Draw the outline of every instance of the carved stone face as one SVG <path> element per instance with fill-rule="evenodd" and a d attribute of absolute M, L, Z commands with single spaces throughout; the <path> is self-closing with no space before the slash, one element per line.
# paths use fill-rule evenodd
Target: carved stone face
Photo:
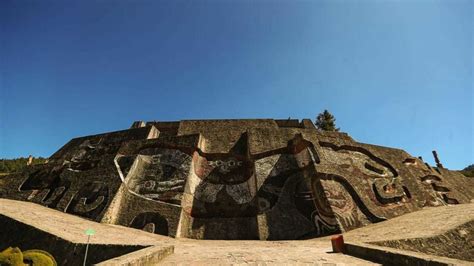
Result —
<path fill-rule="evenodd" d="M 206 156 L 207 155 L 202 156 L 196 153 L 193 159 L 195 160 L 194 169 L 197 176 L 204 181 L 215 184 L 223 184 L 227 185 L 243 183 L 249 179 L 253 173 L 252 164 L 247 158 L 238 158 L 232 155 Z"/>
<path fill-rule="evenodd" d="M 290 143 L 288 147 L 280 149 L 274 154 L 266 154 L 250 156 L 244 152 L 223 154 L 207 154 L 200 152 L 195 152 L 193 156 L 193 171 L 189 178 L 186 193 L 193 196 L 183 207 L 191 216 L 200 218 L 221 217 L 254 217 L 259 214 L 269 211 L 277 204 L 285 184 L 289 177 L 312 166 L 318 160 L 315 151 L 311 150 L 308 142 L 301 141 L 295 144 Z M 310 188 L 299 188 L 297 195 L 285 195 L 288 199 L 294 196 L 299 210 L 310 222 L 315 209 Z"/>

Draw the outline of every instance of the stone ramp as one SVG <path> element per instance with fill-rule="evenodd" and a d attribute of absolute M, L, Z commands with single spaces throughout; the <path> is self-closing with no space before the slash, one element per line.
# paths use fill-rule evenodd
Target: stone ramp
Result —
<path fill-rule="evenodd" d="M 37 249 L 45 250 L 54 256 L 59 265 L 82 265 L 87 239 L 84 231 L 90 228 L 95 229 L 95 235 L 91 236 L 88 256 L 88 264 L 93 264 L 152 246 L 154 251 L 162 254 L 161 258 L 173 252 L 173 239 L 126 227 L 106 224 L 101 224 L 32 203 L 4 199 L 0 199 L 0 251 L 12 245 L 18 247 L 22 250 Z"/>
<path fill-rule="evenodd" d="M 451 205 L 433 208 L 428 208 L 379 223 L 345 233 L 344 237 L 347 244 L 349 254 L 390 265 L 401 263 L 443 265 L 474 265 L 474 203 L 467 204 Z"/>

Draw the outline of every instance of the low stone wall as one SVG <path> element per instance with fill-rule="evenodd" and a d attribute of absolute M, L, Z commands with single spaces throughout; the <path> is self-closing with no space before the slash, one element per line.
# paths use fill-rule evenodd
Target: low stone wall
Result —
<path fill-rule="evenodd" d="M 125 266 L 140 265 L 142 266 L 155 265 L 166 257 L 174 252 L 174 247 L 170 246 L 164 247 L 153 246 L 146 248 L 127 254 L 96 264 L 98 266 Z"/>
<path fill-rule="evenodd" d="M 409 251 L 404 251 L 391 248 L 362 243 L 346 243 L 345 246 L 346 250 L 345 253 L 352 256 L 368 260 L 388 266 L 409 265 L 443 266 L 452 265 L 473 265 L 470 262 L 435 256 Z"/>

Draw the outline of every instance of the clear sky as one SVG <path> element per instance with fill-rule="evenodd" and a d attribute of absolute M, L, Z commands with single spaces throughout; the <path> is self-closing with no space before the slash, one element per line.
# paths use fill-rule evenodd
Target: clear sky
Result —
<path fill-rule="evenodd" d="M 49 156 L 73 137 L 129 128 L 133 120 L 170 120 L 236 118 L 313 118 L 324 109 L 328 109 L 335 115 L 339 128 L 361 142 L 400 148 L 433 164 L 431 150 L 436 149 L 444 165 L 451 169 L 459 169 L 474 163 L 473 34 L 474 28 L 473 1 L 229 1 L 167 1 L 119 0 L 43 1 L 1 0 L 0 8 L 0 157 L 9 158 L 21 156 Z"/>

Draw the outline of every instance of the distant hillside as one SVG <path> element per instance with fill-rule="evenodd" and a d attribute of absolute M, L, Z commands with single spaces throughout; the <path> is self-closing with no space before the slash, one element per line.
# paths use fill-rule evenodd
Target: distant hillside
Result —
<path fill-rule="evenodd" d="M 28 158 L 20 157 L 21 158 L 9 159 L 0 159 L 0 174 L 3 173 L 11 173 L 20 171 L 25 167 L 27 166 Z M 48 159 L 41 157 L 34 157 L 32 163 L 33 164 L 39 164 L 43 163 Z"/>
<path fill-rule="evenodd" d="M 472 164 L 468 166 L 459 172 L 463 173 L 466 176 L 470 177 L 474 177 L 474 164 Z"/>

